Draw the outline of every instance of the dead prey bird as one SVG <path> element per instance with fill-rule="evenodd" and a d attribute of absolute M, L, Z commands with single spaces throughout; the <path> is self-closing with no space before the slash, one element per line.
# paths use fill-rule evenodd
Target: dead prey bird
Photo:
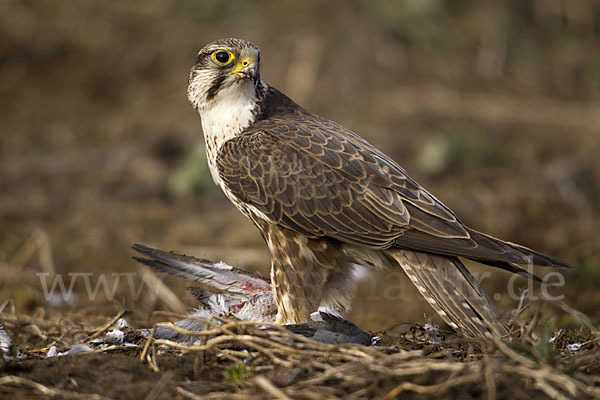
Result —
<path fill-rule="evenodd" d="M 273 297 L 273 291 L 268 281 L 261 277 L 228 265 L 222 262 L 217 263 L 171 252 L 166 252 L 137 244 L 131 247 L 143 257 L 134 257 L 135 260 L 154 269 L 202 285 L 187 288 L 196 296 L 200 303 L 196 311 L 188 318 L 175 323 L 178 327 L 191 331 L 200 331 L 206 328 L 202 321 L 214 316 L 232 316 L 241 320 L 262 321 L 275 322 L 277 311 Z M 333 313 L 322 312 L 314 313 L 308 323 L 287 325 L 286 328 L 292 332 L 329 344 L 354 343 L 369 345 L 373 341 L 370 335 L 338 315 L 334 315 L 335 310 L 329 310 Z M 171 329 L 159 327 L 155 337 L 185 341 L 194 341 L 195 337 L 181 335 Z"/>
<path fill-rule="evenodd" d="M 399 164 L 356 134 L 331 121 L 307 111 L 281 92 L 265 83 L 260 74 L 260 53 L 258 47 L 241 39 L 220 39 L 207 45 L 199 51 L 189 77 L 188 98 L 193 108 L 198 111 L 206 144 L 208 164 L 214 180 L 236 207 L 256 225 L 269 247 L 272 257 L 271 283 L 277 310 L 277 321 L 284 324 L 308 322 L 312 313 L 322 307 L 345 312 L 349 310 L 353 289 L 353 264 L 375 268 L 402 269 L 437 313 L 454 329 L 468 336 L 504 335 L 508 332 L 505 323 L 499 319 L 496 307 L 462 263 L 462 258 L 534 278 L 522 265 L 562 268 L 570 268 L 567 264 L 517 244 L 503 241 L 465 226 L 452 211 L 412 179 Z"/>

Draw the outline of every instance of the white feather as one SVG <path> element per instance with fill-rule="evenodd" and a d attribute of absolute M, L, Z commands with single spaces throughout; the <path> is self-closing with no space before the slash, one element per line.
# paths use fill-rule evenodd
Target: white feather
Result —
<path fill-rule="evenodd" d="M 251 81 L 239 80 L 233 84 L 226 86 L 219 90 L 213 100 L 198 109 L 200 115 L 206 146 L 209 166 L 213 179 L 217 185 L 222 186 L 221 180 L 216 169 L 216 158 L 221 147 L 226 141 L 240 134 L 242 131 L 253 123 L 255 119 L 254 111 L 257 105 L 256 91 L 254 85 Z"/>

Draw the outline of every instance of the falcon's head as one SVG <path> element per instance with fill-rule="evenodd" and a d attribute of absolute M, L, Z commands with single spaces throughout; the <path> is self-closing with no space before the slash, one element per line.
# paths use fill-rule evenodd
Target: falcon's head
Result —
<path fill-rule="evenodd" d="M 217 40 L 210 43 L 200 50 L 190 73 L 188 89 L 188 99 L 193 107 L 200 110 L 211 107 L 211 105 L 223 98 L 242 96 L 256 97 L 257 92 L 256 88 L 262 85 L 259 70 L 260 51 L 258 47 L 244 40 L 231 38 Z"/>

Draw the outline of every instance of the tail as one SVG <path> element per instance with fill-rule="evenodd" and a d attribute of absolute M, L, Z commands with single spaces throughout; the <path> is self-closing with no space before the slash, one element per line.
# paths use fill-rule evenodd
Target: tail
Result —
<path fill-rule="evenodd" d="M 507 326 L 500 320 L 497 309 L 492 300 L 488 297 L 475 279 L 457 257 L 433 255 L 433 254 L 401 250 L 390 250 L 389 254 L 397 261 L 426 300 L 448 325 L 465 335 L 474 337 L 505 336 L 508 332 Z"/>
<path fill-rule="evenodd" d="M 433 236 L 427 233 L 416 230 L 409 230 L 397 239 L 396 246 L 401 249 L 451 256 L 458 256 L 525 276 L 531 279 L 539 280 L 526 269 L 521 267 L 521 265 L 556 268 L 561 269 L 572 269 L 573 267 L 563 262 L 521 245 L 504 241 L 466 227 L 470 238 L 450 238 Z"/>

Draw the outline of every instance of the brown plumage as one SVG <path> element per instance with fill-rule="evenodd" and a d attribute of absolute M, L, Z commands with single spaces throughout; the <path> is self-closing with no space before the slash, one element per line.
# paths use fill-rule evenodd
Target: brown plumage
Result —
<path fill-rule="evenodd" d="M 208 150 L 209 161 L 216 182 L 239 209 L 252 219 L 263 235 L 272 253 L 272 281 L 280 322 L 303 323 L 321 305 L 344 311 L 349 308 L 352 284 L 352 263 L 378 268 L 402 268 L 432 306 L 448 324 L 468 335 L 506 334 L 506 327 L 498 318 L 496 308 L 458 258 L 464 258 L 532 277 L 520 264 L 567 268 L 566 264 L 519 245 L 502 241 L 466 227 L 449 209 L 407 175 L 398 164 L 359 136 L 335 123 L 307 111 L 277 90 L 265 84 L 258 73 L 258 49 L 245 41 L 229 39 L 211 43 L 200 52 L 190 78 L 190 87 L 198 87 L 206 80 L 205 86 L 211 88 L 212 98 L 198 90 L 189 98 L 201 115 L 206 140 L 215 150 Z M 221 124 L 222 112 L 215 105 L 235 102 L 231 114 L 252 112 L 246 123 Z M 221 49 L 234 55 L 230 65 L 214 67 L 207 60 Z M 237 59 L 254 60 L 254 68 L 240 78 L 234 69 Z M 214 83 L 218 80 L 226 86 L 221 97 Z M 254 93 L 238 102 L 239 91 L 245 95 L 251 88 Z M 235 70 L 243 68 L 240 60 Z"/>

